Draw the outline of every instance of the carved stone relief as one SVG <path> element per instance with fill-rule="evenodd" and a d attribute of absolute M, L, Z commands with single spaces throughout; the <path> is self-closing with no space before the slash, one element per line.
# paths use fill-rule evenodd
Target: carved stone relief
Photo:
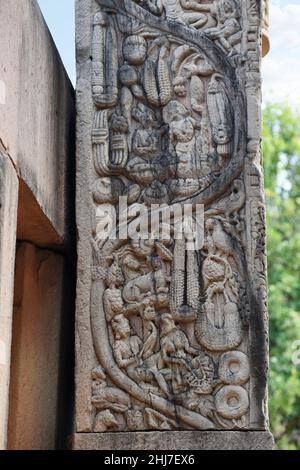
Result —
<path fill-rule="evenodd" d="M 252 409 L 262 406 L 252 399 L 251 358 L 252 315 L 265 315 L 265 310 L 253 311 L 254 301 L 265 288 L 264 218 L 260 170 L 258 161 L 259 143 L 248 122 L 250 110 L 259 115 L 251 96 L 258 94 L 254 82 L 259 70 L 260 51 L 259 47 L 260 15 L 256 1 L 222 0 L 123 0 L 97 0 L 92 27 L 91 93 L 94 109 L 94 120 L 91 125 L 92 165 L 91 203 L 93 226 L 91 241 L 93 257 L 90 309 L 93 340 L 97 364 L 91 371 L 91 419 L 93 432 L 189 429 L 247 429 L 265 424 Z M 116 204 L 120 196 L 126 196 L 128 203 L 128 224 L 135 222 L 130 210 L 138 206 L 150 211 L 151 204 L 205 204 L 204 245 L 200 250 L 186 250 L 187 240 L 167 239 L 100 239 L 101 228 L 112 223 L 108 208 Z"/>

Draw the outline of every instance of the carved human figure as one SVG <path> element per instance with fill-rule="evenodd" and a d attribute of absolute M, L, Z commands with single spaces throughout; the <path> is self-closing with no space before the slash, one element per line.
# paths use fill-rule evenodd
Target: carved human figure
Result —
<path fill-rule="evenodd" d="M 134 98 L 141 101 L 145 101 L 145 94 L 141 85 L 139 75 L 137 70 L 135 66 L 127 64 L 125 64 L 120 67 L 119 72 L 119 79 L 122 86 L 120 96 L 120 103 L 122 114 L 125 118 L 127 123 L 128 129 L 130 130 L 132 126 L 131 124 L 132 120 L 131 112 L 134 101 Z M 129 147 L 131 151 L 131 143 L 129 138 Z"/>
<path fill-rule="evenodd" d="M 114 317 L 112 321 L 112 327 L 115 339 L 113 347 L 114 355 L 118 365 L 121 369 L 125 369 L 129 376 L 135 376 L 134 371 L 135 367 L 142 364 L 141 363 L 140 353 L 142 349 L 142 342 L 140 338 L 136 335 L 131 335 L 131 329 L 129 321 L 123 314 L 119 314 Z"/>
<path fill-rule="evenodd" d="M 202 359 L 198 350 L 190 346 L 188 339 L 184 332 L 176 326 L 171 314 L 166 313 L 161 316 L 161 332 L 160 336 L 161 340 L 161 358 L 165 368 L 170 371 L 169 376 L 166 373 L 165 377 L 171 381 L 172 387 L 172 391 L 176 394 L 186 390 L 188 385 L 188 381 L 187 377 L 195 376 L 195 371 L 202 379 L 206 379 L 206 373 L 202 365 Z"/>
<path fill-rule="evenodd" d="M 116 215 L 114 207 L 110 202 L 106 204 L 102 204 L 97 207 L 96 211 L 95 224 L 96 224 L 95 229 L 95 242 L 98 246 L 98 250 L 102 248 L 107 240 L 111 237 L 114 238 L 114 231 L 116 227 Z"/>
<path fill-rule="evenodd" d="M 197 28 L 202 28 L 206 23 L 208 19 L 207 15 L 199 13 L 187 13 L 185 10 L 190 8 L 189 4 L 192 2 L 185 0 L 138 0 L 139 4 L 147 9 L 152 13 L 159 16 L 165 13 L 166 17 L 187 24 L 192 27 Z"/>
<path fill-rule="evenodd" d="M 149 273 L 129 281 L 125 286 L 123 290 L 123 297 L 127 303 L 137 303 L 142 301 L 146 298 L 151 299 L 157 303 L 164 303 L 168 300 L 167 295 L 169 291 L 169 287 L 170 279 L 167 275 L 163 264 L 158 257 L 154 257 L 152 261 L 152 269 Z"/>
<path fill-rule="evenodd" d="M 217 21 L 217 27 L 206 30 L 206 34 L 208 34 L 212 39 L 217 41 L 224 49 L 229 54 L 233 52 L 233 47 L 240 41 L 241 37 L 241 26 L 239 20 L 240 14 L 239 7 L 236 0 L 220 0 L 216 3 L 214 11 L 212 9 L 212 14 L 216 17 Z"/>
<path fill-rule="evenodd" d="M 180 178 L 194 178 L 195 174 L 195 166 L 194 162 L 195 154 L 195 131 L 200 127 L 200 123 L 193 118 L 190 111 L 184 105 L 177 101 L 171 101 L 166 109 L 166 115 L 170 123 L 169 127 L 170 149 L 171 152 L 175 150 L 178 162 L 177 165 L 177 176 Z"/>
<path fill-rule="evenodd" d="M 236 0 L 217 0 L 212 3 L 206 4 L 201 0 L 184 0 L 185 8 L 201 12 L 209 12 L 212 17 L 216 20 L 216 26 L 206 29 L 205 33 L 209 35 L 212 39 L 217 41 L 224 49 L 227 53 L 231 53 L 233 46 L 237 44 L 241 37 L 241 26 L 239 21 L 240 13 Z"/>
<path fill-rule="evenodd" d="M 216 273 L 209 269 L 207 271 L 207 279 L 216 282 L 224 282 L 224 286 L 226 286 L 227 291 L 224 295 L 232 300 L 237 301 L 238 295 L 238 290 L 236 278 L 234 275 L 233 269 L 235 269 L 236 275 L 239 274 L 237 268 L 240 268 L 240 275 L 242 275 L 242 271 L 241 262 L 236 253 L 234 240 L 223 228 L 221 221 L 217 219 L 207 219 L 206 224 L 207 236 L 205 245 L 208 255 L 204 263 L 203 269 L 209 264 L 209 260 L 211 260 L 216 269 Z M 219 274 L 216 274 L 219 269 Z"/>
<path fill-rule="evenodd" d="M 124 273 L 128 281 L 132 280 L 144 275 L 149 271 L 149 267 L 146 262 L 142 263 L 135 255 L 135 253 L 131 250 L 125 254 L 125 255 L 122 260 L 122 264 Z"/>
<path fill-rule="evenodd" d="M 118 261 L 114 261 L 114 262 L 109 269 L 106 278 L 106 284 L 108 287 L 105 291 L 103 296 L 103 300 L 104 308 L 106 316 L 108 322 L 112 321 L 113 318 L 118 315 L 123 314 L 129 315 L 136 312 L 139 308 L 135 305 L 126 305 L 123 299 L 122 294 L 122 290 L 125 281 L 123 273 Z"/>
<path fill-rule="evenodd" d="M 154 307 L 150 302 L 146 307 L 141 309 L 141 314 L 143 325 L 143 344 L 144 342 L 143 348 L 141 352 L 141 355 L 144 360 L 148 358 L 157 351 L 159 340 L 158 330 L 156 324 L 158 320 L 158 316 Z"/>
<path fill-rule="evenodd" d="M 92 91 L 94 102 L 96 106 L 103 109 L 112 107 L 116 105 L 118 97 L 117 74 L 117 41 L 115 29 L 111 27 L 108 16 L 104 13 L 99 11 L 95 15 L 93 23 L 92 57 Z"/>
<path fill-rule="evenodd" d="M 152 157 L 156 156 L 160 148 L 161 131 L 158 128 L 158 124 L 155 118 L 153 111 L 142 103 L 138 103 L 132 110 L 132 115 L 136 121 L 141 125 L 135 132 L 133 136 L 133 142 L 132 149 L 135 154 L 142 157 L 152 158 Z"/>
<path fill-rule="evenodd" d="M 166 130 L 165 126 L 160 126 L 156 120 L 154 112 L 147 106 L 142 103 L 138 103 L 132 110 L 131 114 L 137 125 L 132 137 L 132 153 L 127 166 L 127 170 L 128 178 L 132 179 L 142 186 L 149 186 L 154 181 L 160 178 L 160 174 L 164 171 L 164 164 L 162 154 L 164 146 L 163 140 Z"/>

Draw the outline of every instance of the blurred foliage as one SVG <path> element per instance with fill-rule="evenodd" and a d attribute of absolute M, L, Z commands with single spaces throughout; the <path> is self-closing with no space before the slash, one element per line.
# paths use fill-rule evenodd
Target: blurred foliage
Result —
<path fill-rule="evenodd" d="M 268 260 L 269 284 L 270 340 L 269 407 L 271 428 L 276 440 L 276 447 L 280 449 L 300 449 L 300 113 L 292 110 L 288 105 L 278 104 L 269 104 L 264 108 L 263 119 L 263 147 L 268 227 Z"/>

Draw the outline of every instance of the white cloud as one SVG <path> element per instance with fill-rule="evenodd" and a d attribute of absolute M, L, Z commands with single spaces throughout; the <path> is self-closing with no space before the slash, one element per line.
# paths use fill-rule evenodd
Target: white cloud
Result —
<path fill-rule="evenodd" d="M 281 101 L 286 100 L 294 106 L 300 106 L 300 0 L 282 1 L 284 0 L 271 0 L 270 5 L 270 31 L 271 49 L 268 56 L 263 61 L 263 81 L 264 100 Z"/>

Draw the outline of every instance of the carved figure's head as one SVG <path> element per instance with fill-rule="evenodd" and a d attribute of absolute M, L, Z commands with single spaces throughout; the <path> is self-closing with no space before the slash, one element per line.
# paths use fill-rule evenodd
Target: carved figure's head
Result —
<path fill-rule="evenodd" d="M 223 145 L 228 143 L 231 142 L 232 138 L 232 131 L 230 127 L 225 125 L 226 124 L 221 124 L 218 126 L 213 128 L 213 133 L 214 141 L 219 145 Z"/>
<path fill-rule="evenodd" d="M 163 267 L 163 263 L 160 257 L 159 256 L 155 256 L 151 259 L 151 263 L 154 270 L 155 271 L 161 270 Z"/>
<path fill-rule="evenodd" d="M 115 337 L 117 340 L 124 339 L 128 338 L 130 335 L 131 329 L 129 321 L 123 314 L 121 314 L 114 317 L 111 323 L 112 327 Z"/>
<path fill-rule="evenodd" d="M 177 76 L 173 81 L 173 87 L 176 94 L 181 97 L 185 97 L 187 93 L 187 86 L 188 82 L 186 78 L 182 76 Z"/>
<path fill-rule="evenodd" d="M 161 316 L 161 337 L 165 336 L 173 331 L 175 331 L 177 328 L 173 319 L 172 315 L 170 313 L 166 313 Z"/>
<path fill-rule="evenodd" d="M 143 315 L 145 320 L 150 321 L 154 321 L 156 318 L 156 312 L 154 306 L 151 304 L 147 306 L 144 311 L 144 315 Z"/>
<path fill-rule="evenodd" d="M 225 18 L 237 18 L 239 15 L 239 8 L 236 1 L 234 0 L 223 0 L 222 3 L 222 12 Z"/>

